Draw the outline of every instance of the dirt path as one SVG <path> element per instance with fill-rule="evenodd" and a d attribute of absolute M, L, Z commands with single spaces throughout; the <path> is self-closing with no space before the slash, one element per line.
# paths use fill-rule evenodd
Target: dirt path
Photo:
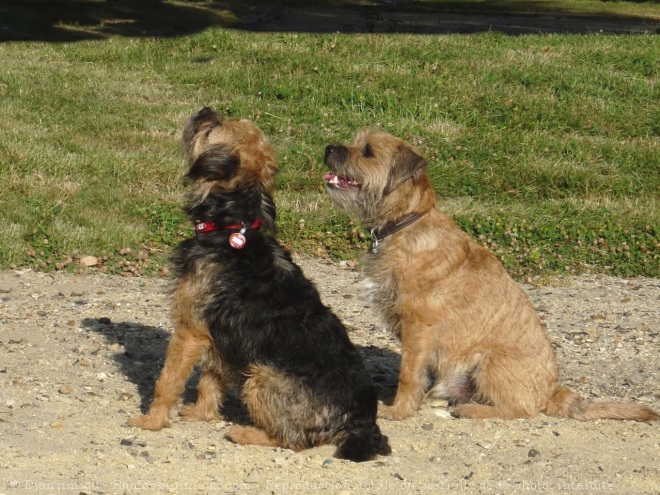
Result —
<path fill-rule="evenodd" d="M 126 419 L 148 403 L 171 330 L 168 314 L 167 280 L 114 277 L 96 274 L 82 276 L 9 271 L 0 274 L 0 494 L 46 493 L 97 494 L 189 493 L 194 494 L 354 494 L 461 493 L 480 494 L 545 493 L 656 495 L 660 494 L 660 425 L 618 421 L 583 422 L 542 417 L 516 421 L 478 421 L 451 419 L 444 408 L 427 406 L 413 418 L 402 422 L 380 421 L 394 449 L 393 455 L 359 465 L 332 458 L 332 446 L 296 453 L 280 449 L 235 446 L 222 438 L 229 422 L 190 424 L 175 421 L 170 429 L 155 433 L 127 428 Z M 593 276 L 555 280 L 551 286 L 525 287 L 547 325 L 560 362 L 563 382 L 589 398 L 626 397 L 660 408 L 660 280 L 650 279 L 621 279 Z M 374 378 L 386 395 L 394 391 L 399 348 L 354 290 L 359 274 L 349 268 L 311 259 L 301 259 L 305 272 L 316 281 L 324 299 L 349 326 L 352 339 L 360 345 Z M 241 413 L 231 401 L 226 408 L 229 420 Z M 188 401 L 194 399 L 194 383 L 186 393 Z"/>

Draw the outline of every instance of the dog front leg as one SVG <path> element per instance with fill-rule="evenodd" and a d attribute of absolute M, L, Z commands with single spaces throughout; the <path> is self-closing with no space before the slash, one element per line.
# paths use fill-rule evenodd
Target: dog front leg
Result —
<path fill-rule="evenodd" d="M 217 421 L 220 417 L 218 409 L 222 401 L 223 396 L 224 384 L 220 375 L 214 370 L 204 370 L 201 375 L 198 386 L 198 395 L 196 403 L 184 405 L 180 411 L 180 415 L 184 421 Z"/>
<path fill-rule="evenodd" d="M 147 414 L 134 416 L 128 421 L 129 426 L 139 427 L 143 429 L 156 431 L 170 426 L 170 413 L 181 395 L 186 381 L 202 350 L 212 344 L 208 338 L 202 338 L 182 329 L 177 329 L 172 336 L 167 351 L 165 363 L 155 386 L 154 398 Z"/>
<path fill-rule="evenodd" d="M 401 362 L 395 399 L 391 406 L 379 403 L 378 410 L 378 417 L 396 420 L 400 420 L 409 417 L 419 406 L 423 398 L 427 383 L 428 349 L 431 348 L 422 332 L 409 329 L 402 325 L 402 347 Z"/>

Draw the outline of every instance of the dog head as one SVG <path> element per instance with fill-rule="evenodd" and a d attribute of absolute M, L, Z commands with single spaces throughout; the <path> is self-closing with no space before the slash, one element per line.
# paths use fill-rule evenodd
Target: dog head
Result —
<path fill-rule="evenodd" d="M 344 209 L 356 213 L 368 227 L 374 226 L 410 211 L 426 211 L 431 205 L 420 205 L 422 191 L 428 204 L 428 194 L 431 190 L 425 171 L 427 162 L 413 146 L 400 139 L 385 132 L 373 131 L 360 131 L 355 136 L 352 145 L 331 145 L 326 147 L 324 162 L 331 172 L 325 174 L 326 188 L 332 200 Z"/>
<path fill-rule="evenodd" d="M 192 221 L 212 221 L 221 223 L 252 222 L 257 218 L 270 230 L 274 229 L 275 211 L 272 196 L 277 169 L 275 154 L 266 137 L 254 123 L 246 119 L 225 119 L 207 106 L 189 118 L 182 132 L 181 143 L 189 168 L 185 178 L 190 184 L 188 200 L 184 209 Z"/>

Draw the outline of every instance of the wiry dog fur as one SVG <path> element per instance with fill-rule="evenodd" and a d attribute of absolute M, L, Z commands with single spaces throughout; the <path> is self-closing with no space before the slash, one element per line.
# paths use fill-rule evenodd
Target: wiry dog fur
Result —
<path fill-rule="evenodd" d="M 542 413 L 553 416 L 586 419 L 603 418 L 645 420 L 658 419 L 658 414 L 646 406 L 620 402 L 593 403 L 585 401 L 568 389 L 558 386 L 558 369 L 549 338 L 522 289 L 510 278 L 494 255 L 474 241 L 437 208 L 434 192 L 425 171 L 426 162 L 417 150 L 402 140 L 383 132 L 362 131 L 357 133 L 352 146 L 334 145 L 326 147 L 325 162 L 331 172 L 326 177 L 329 196 L 341 207 L 358 215 L 368 229 L 378 228 L 412 213 L 424 213 L 418 220 L 381 241 L 376 252 L 365 255 L 364 265 L 370 296 L 382 313 L 389 328 L 402 342 L 402 351 L 398 387 L 393 405 L 379 405 L 379 416 L 394 419 L 406 418 L 418 407 L 428 387 L 427 371 L 431 370 L 436 380 L 429 393 L 449 399 L 457 416 L 471 418 L 510 418 L 527 417 Z"/>
<path fill-rule="evenodd" d="M 229 237 L 236 229 L 207 232 L 182 242 L 175 251 L 173 261 L 176 277 L 172 313 L 175 329 L 169 344 L 164 367 L 156 384 L 154 398 L 148 413 L 131 419 L 130 425 L 153 430 L 168 426 L 170 413 L 177 402 L 190 372 L 201 356 L 202 371 L 196 404 L 182 407 L 181 414 L 185 420 L 216 420 L 224 392 L 230 387 L 238 390 L 254 426 L 233 426 L 227 436 L 234 442 L 287 448 L 298 450 L 329 443 L 337 445 L 336 457 L 363 461 L 391 452 L 388 443 L 376 424 L 377 392 L 357 351 L 340 321 L 321 301 L 316 289 L 282 247 L 266 232 L 274 229 L 275 208 L 271 196 L 277 169 L 273 150 L 260 130 L 249 120 L 225 119 L 207 107 L 190 118 L 183 132 L 182 143 L 190 167 L 187 176 L 190 188 L 185 211 L 193 222 L 213 222 L 216 226 L 244 224 L 250 226 L 244 233 L 246 241 L 242 250 L 229 245 Z M 253 224 L 259 219 L 261 228 Z"/>

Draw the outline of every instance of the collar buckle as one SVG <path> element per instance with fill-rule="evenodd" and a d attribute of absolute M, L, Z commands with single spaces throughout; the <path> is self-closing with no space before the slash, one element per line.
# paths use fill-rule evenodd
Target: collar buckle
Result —
<path fill-rule="evenodd" d="M 380 239 L 379 239 L 377 234 L 376 233 L 377 228 L 373 228 L 375 229 L 371 229 L 370 233 L 372 241 L 369 251 L 373 254 L 377 254 L 378 250 L 378 246 L 380 242 Z"/>

